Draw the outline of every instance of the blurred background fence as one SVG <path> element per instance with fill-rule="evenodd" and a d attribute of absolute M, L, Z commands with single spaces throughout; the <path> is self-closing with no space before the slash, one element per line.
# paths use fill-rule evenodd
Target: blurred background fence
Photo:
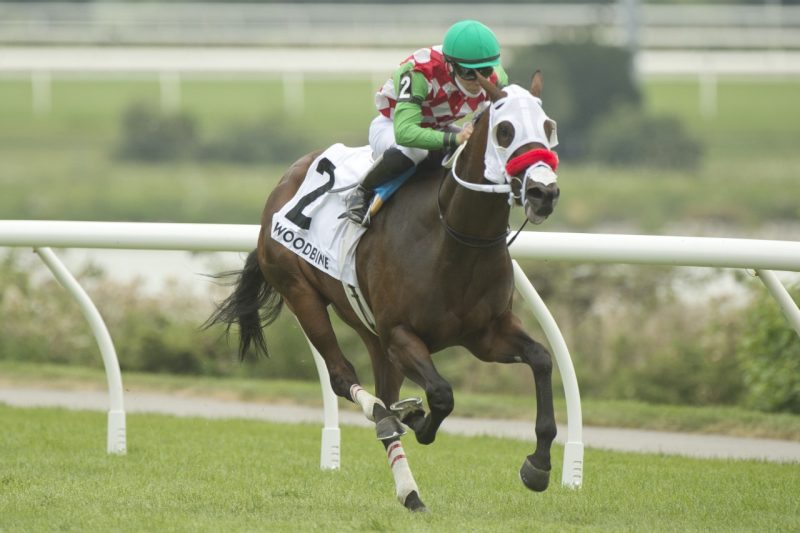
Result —
<path fill-rule="evenodd" d="M 643 4 L 635 0 L 621 0 L 617 2 L 572 3 L 405 3 L 401 2 L 345 3 L 214 3 L 104 2 L 0 2 L 0 43 L 152 45 L 191 45 L 410 46 L 439 41 L 442 31 L 458 18 L 475 18 L 503 30 L 503 43 L 508 46 L 532 45 L 550 41 L 568 32 L 590 29 L 599 43 L 619 45 L 640 45 L 644 48 L 755 48 L 759 49 L 800 48 L 800 6 L 771 1 L 755 4 Z"/>
<path fill-rule="evenodd" d="M 719 76 L 800 76 L 800 5 L 786 5 L 772 1 L 757 5 L 723 4 L 692 5 L 644 4 L 634 0 L 607 3 L 547 4 L 538 3 L 424 4 L 369 3 L 300 3 L 14 2 L 0 3 L 0 77 L 31 77 L 33 108 L 37 113 L 47 112 L 52 105 L 51 84 L 52 77 L 159 77 L 162 107 L 173 110 L 180 102 L 180 80 L 187 77 L 280 77 L 284 90 L 284 107 L 291 113 L 299 113 L 305 105 L 303 88 L 307 78 L 364 76 L 379 84 L 389 68 L 413 48 L 440 41 L 442 32 L 460 13 L 501 29 L 507 57 L 513 58 L 514 48 L 542 44 L 583 35 L 598 43 L 628 48 L 634 58 L 631 67 L 638 78 L 688 76 L 696 78 L 701 87 L 698 104 L 701 115 L 715 113 Z"/>

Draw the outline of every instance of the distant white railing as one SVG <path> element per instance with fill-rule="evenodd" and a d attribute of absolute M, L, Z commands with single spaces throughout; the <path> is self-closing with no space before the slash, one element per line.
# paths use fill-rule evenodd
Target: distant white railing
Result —
<path fill-rule="evenodd" d="M 36 251 L 62 284 L 77 300 L 97 339 L 106 369 L 110 398 L 108 425 L 108 453 L 126 453 L 125 415 L 119 366 L 110 336 L 99 314 L 88 296 L 50 248 L 85 248 L 206 251 L 249 251 L 255 247 L 260 227 L 254 225 L 186 224 L 0 220 L 0 247 L 30 247 Z M 518 258 L 581 262 L 716 267 L 754 269 L 779 304 L 791 326 L 800 334 L 800 310 L 772 270 L 800 272 L 800 242 L 787 241 L 688 237 L 587 234 L 544 232 L 522 232 L 510 250 Z M 568 425 L 561 484 L 572 487 L 581 487 L 583 471 L 582 419 L 577 381 L 567 347 L 553 317 L 519 266 L 514 261 L 515 283 L 545 332 L 562 376 L 566 397 Z M 324 422 L 321 452 L 321 467 L 339 468 L 338 402 L 330 386 L 327 372 L 320 356 L 312 347 L 323 391 Z"/>
<path fill-rule="evenodd" d="M 305 106 L 304 86 L 307 80 L 332 79 L 364 79 L 379 87 L 390 74 L 392 68 L 410 53 L 410 49 L 389 48 L 279 47 L 262 48 L 250 47 L 30 47 L 8 46 L 0 50 L 0 78 L 31 80 L 32 108 L 37 115 L 48 113 L 52 106 L 52 81 L 62 79 L 120 79 L 141 78 L 158 80 L 162 106 L 166 109 L 180 108 L 182 82 L 187 79 L 254 78 L 279 79 L 283 86 L 283 108 L 289 113 L 301 113 Z M 633 67 L 638 77 L 645 79 L 670 77 L 693 78 L 700 83 L 699 110 L 703 116 L 713 116 L 716 111 L 717 82 L 721 78 L 753 79 L 800 78 L 800 50 L 641 50 L 635 56 Z"/>
<path fill-rule="evenodd" d="M 676 4 L 650 4 L 637 0 L 579 3 L 488 2 L 463 4 L 426 3 L 423 10 L 419 5 L 400 2 L 364 4 L 341 2 L 318 3 L 104 2 L 0 2 L 0 44 L 130 45 L 339 46 L 400 46 L 404 48 L 439 42 L 444 29 L 462 14 L 482 21 L 500 33 L 504 46 L 523 46 L 547 42 L 566 34 L 589 32 L 601 42 L 621 45 L 636 40 L 642 48 L 745 48 L 763 49 L 800 47 L 800 6 L 770 0 L 758 5 L 722 4 L 695 5 Z"/>
<path fill-rule="evenodd" d="M 132 47 L 39 47 L 5 46 L 0 54 L 0 75 L 26 77 L 35 72 L 45 72 L 62 77 L 97 78 L 141 76 L 153 76 L 164 72 L 190 77 L 242 76 L 280 77 L 287 74 L 315 78 L 334 77 L 343 78 L 370 75 L 388 77 L 392 68 L 411 53 L 412 49 L 390 48 L 344 48 L 331 46 L 298 48 L 276 47 L 156 47 L 152 46 Z M 800 76 L 800 50 L 643 50 L 637 53 L 634 65 L 639 76 L 695 76 L 707 73 L 723 76 Z"/>

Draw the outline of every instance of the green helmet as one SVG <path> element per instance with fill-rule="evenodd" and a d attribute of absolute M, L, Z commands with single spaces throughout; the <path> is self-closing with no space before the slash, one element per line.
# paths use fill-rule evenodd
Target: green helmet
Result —
<path fill-rule="evenodd" d="M 466 68 L 476 68 L 494 66 L 500 64 L 500 45 L 494 33 L 485 25 L 475 20 L 463 20 L 452 25 L 446 34 L 443 43 L 443 54 L 448 61 L 454 62 Z"/>

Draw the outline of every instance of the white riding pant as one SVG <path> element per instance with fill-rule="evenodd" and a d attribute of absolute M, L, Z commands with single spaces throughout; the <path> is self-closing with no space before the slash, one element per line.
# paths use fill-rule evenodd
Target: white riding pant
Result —
<path fill-rule="evenodd" d="M 394 147 L 410 159 L 417 165 L 426 158 L 428 154 L 428 150 L 402 146 L 398 146 L 395 139 L 393 121 L 380 113 L 372 122 L 369 129 L 369 143 L 373 151 L 373 158 L 376 159 L 382 155 L 388 149 Z"/>

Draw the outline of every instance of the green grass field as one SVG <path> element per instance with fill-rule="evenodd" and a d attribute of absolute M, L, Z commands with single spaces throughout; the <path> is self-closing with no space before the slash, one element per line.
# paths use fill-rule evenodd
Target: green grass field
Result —
<path fill-rule="evenodd" d="M 157 165 L 123 163 L 111 157 L 119 135 L 119 116 L 134 101 L 159 102 L 157 81 L 56 81 L 53 85 L 53 109 L 48 115 L 34 116 L 29 82 L 4 80 L 0 84 L 0 185 L 4 190 L 0 203 L 4 218 L 256 223 L 267 194 L 287 164 L 245 166 L 191 162 Z M 661 232 L 670 225 L 687 226 L 724 225 L 743 238 L 757 232 L 765 224 L 795 223 L 798 217 L 800 153 L 794 148 L 800 136 L 800 108 L 795 104 L 800 85 L 796 79 L 768 82 L 720 80 L 716 116 L 704 119 L 699 112 L 699 85 L 696 79 L 644 83 L 645 105 L 653 113 L 681 116 L 690 131 L 705 141 L 709 153 L 702 168 L 694 173 L 635 168 L 614 169 L 589 165 L 563 164 L 560 170 L 561 201 L 558 210 L 541 230 L 587 230 L 597 227 L 621 227 L 643 232 Z M 279 130 L 286 119 L 298 123 L 316 146 L 322 147 L 339 140 L 351 145 L 365 144 L 368 125 L 374 114 L 371 95 L 373 88 L 369 81 L 308 81 L 304 91 L 305 112 L 295 118 L 284 111 L 283 89 L 278 81 L 186 81 L 182 86 L 182 109 L 197 115 L 203 135 L 223 130 L 233 123 L 271 117 Z M 306 148 L 298 148 L 290 157 L 302 155 Z M 569 142 L 568 132 L 562 132 L 562 142 Z"/>
<path fill-rule="evenodd" d="M 777 79 L 770 81 L 756 78 L 739 80 L 723 79 L 718 82 L 715 111 L 711 116 L 704 116 L 701 107 L 700 83 L 696 79 L 682 80 L 648 81 L 644 87 L 647 108 L 657 114 L 666 114 L 680 117 L 690 130 L 708 143 L 711 157 L 743 161 L 765 155 L 772 157 L 791 157 L 796 155 L 796 146 L 800 133 L 800 108 L 797 104 L 797 95 L 800 90 L 800 82 L 796 79 Z"/>
<path fill-rule="evenodd" d="M 421 493 L 431 512 L 423 515 L 406 512 L 395 500 L 393 483 L 382 449 L 369 429 L 344 428 L 342 437 L 343 451 L 341 471 L 319 471 L 319 427 L 307 425 L 284 425 L 238 420 L 215 421 L 150 415 L 128 416 L 129 440 L 127 456 L 107 456 L 104 450 L 104 414 L 53 409 L 16 409 L 0 406 L 4 429 L 0 441 L 0 530 L 7 532 L 52 531 L 604 531 L 794 531 L 800 528 L 800 466 L 746 461 L 710 461 L 587 450 L 584 486 L 579 491 L 560 487 L 561 447 L 553 449 L 553 480 L 547 492 L 536 494 L 523 488 L 516 471 L 532 445 L 513 440 L 441 436 L 433 446 L 423 447 L 406 438 L 404 444 Z"/>

